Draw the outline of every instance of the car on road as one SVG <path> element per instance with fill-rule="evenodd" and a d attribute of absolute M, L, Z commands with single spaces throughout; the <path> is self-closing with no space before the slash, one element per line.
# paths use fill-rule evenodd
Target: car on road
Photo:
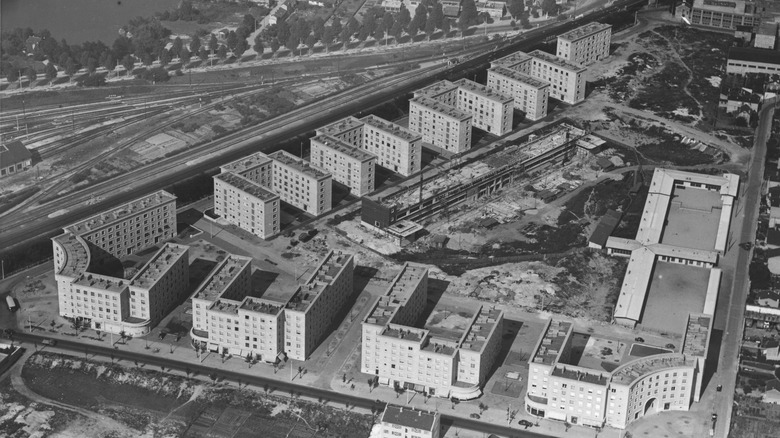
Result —
<path fill-rule="evenodd" d="M 42 342 L 42 344 L 49 346 L 56 346 L 57 342 L 55 339 L 43 339 Z"/>
<path fill-rule="evenodd" d="M 721 392 L 722 390 L 722 385 L 717 385 L 716 390 L 717 392 Z"/>
<path fill-rule="evenodd" d="M 641 337 L 637 337 L 636 336 L 635 341 L 638 342 L 644 343 L 646 341 Z"/>
<path fill-rule="evenodd" d="M 676 348 L 674 344 L 669 343 L 665 345 L 665 347 L 670 349 L 674 349 Z"/>
<path fill-rule="evenodd" d="M 471 413 L 470 416 L 470 418 L 475 419 L 480 419 L 480 415 L 476 413 Z"/>
<path fill-rule="evenodd" d="M 532 427 L 533 425 L 533 423 L 527 420 L 524 419 L 519 421 L 519 425 L 525 427 L 525 428 Z"/>

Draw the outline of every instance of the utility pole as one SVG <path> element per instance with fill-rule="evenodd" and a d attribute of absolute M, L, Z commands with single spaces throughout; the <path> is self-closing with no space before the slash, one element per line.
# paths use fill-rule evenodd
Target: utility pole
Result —
<path fill-rule="evenodd" d="M 2 271 L 2 280 L 6 279 L 5 278 L 4 269 L 4 260 L 0 260 L 0 268 Z"/>

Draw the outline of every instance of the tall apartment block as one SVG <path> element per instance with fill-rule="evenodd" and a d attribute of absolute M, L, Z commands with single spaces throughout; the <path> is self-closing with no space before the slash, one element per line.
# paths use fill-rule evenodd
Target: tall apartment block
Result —
<path fill-rule="evenodd" d="M 573 104 L 577 103 L 585 99 L 585 73 L 587 68 L 573 64 L 548 53 L 538 50 L 536 50 L 528 54 L 532 57 L 530 74 L 532 77 L 551 83 L 550 96 L 568 103 Z"/>
<path fill-rule="evenodd" d="M 373 115 L 369 115 L 360 119 L 351 116 L 317 129 L 316 134 L 333 136 L 355 147 L 360 148 L 377 157 L 377 164 L 402 175 L 408 176 L 421 170 L 421 150 L 422 136 L 406 128 Z"/>
<path fill-rule="evenodd" d="M 69 318 L 79 318 L 94 329 L 114 333 L 123 332 L 130 335 L 145 335 L 186 292 L 189 265 L 187 247 L 166 243 L 131 279 L 98 273 L 107 257 L 122 257 L 154 246 L 176 236 L 175 197 L 167 192 L 160 191 L 80 221 L 64 228 L 64 233 L 52 239 L 60 315 Z"/>
<path fill-rule="evenodd" d="M 273 161 L 273 182 L 272 191 L 280 196 L 281 200 L 316 216 L 323 214 L 331 210 L 332 206 L 332 175 L 312 167 L 307 161 L 281 150 L 268 155 Z"/>
<path fill-rule="evenodd" d="M 375 172 L 376 156 L 335 137 L 327 135 L 319 135 L 311 138 L 311 154 L 310 161 L 312 165 L 331 173 L 334 180 L 346 185 L 353 195 L 360 197 L 373 191 L 375 184 Z"/>
<path fill-rule="evenodd" d="M 527 74 L 531 74 L 532 57 L 523 52 L 519 51 L 491 61 L 490 68 L 501 67 Z"/>
<path fill-rule="evenodd" d="M 458 108 L 472 115 L 472 126 L 500 136 L 512 131 L 513 120 L 513 98 L 501 92 L 467 79 L 460 79 L 454 83 L 457 87 Z"/>
<path fill-rule="evenodd" d="M 359 120 L 364 123 L 362 149 L 377 156 L 378 164 L 404 176 L 409 176 L 421 170 L 421 154 L 422 136 L 406 128 L 373 115 L 369 115 Z"/>
<path fill-rule="evenodd" d="M 331 251 L 320 264 L 303 286 L 302 284 L 285 306 L 285 351 L 290 359 L 305 360 L 314 350 L 330 333 L 329 329 L 353 292 L 354 263 L 352 255 L 338 254 Z"/>
<path fill-rule="evenodd" d="M 407 263 L 393 281 L 385 294 L 378 299 L 362 323 L 363 360 L 361 364 L 361 372 L 377 376 L 379 383 L 409 389 L 439 397 L 463 399 L 472 399 L 481 395 L 480 386 L 484 385 L 489 371 L 499 351 L 503 312 L 481 307 L 474 312 L 466 330 L 444 330 L 434 325 L 419 329 L 413 325 L 421 316 L 426 304 L 428 272 L 426 267 Z"/>
<path fill-rule="evenodd" d="M 536 79 L 528 75 L 506 67 L 500 66 L 489 68 L 487 79 L 487 86 L 502 93 L 513 97 L 514 101 L 514 108 L 524 112 L 529 120 L 535 121 L 546 117 L 547 113 L 550 83 Z"/>
<path fill-rule="evenodd" d="M 193 318 L 192 339 L 209 350 L 244 357 L 251 357 L 268 362 L 275 362 L 285 355 L 296 360 L 305 360 L 329 333 L 328 329 L 353 292 L 353 256 L 331 251 L 325 258 L 304 285 L 300 286 L 288 301 L 282 302 L 252 296 L 251 277 L 252 273 L 251 258 L 231 255 L 218 264 L 192 295 Z"/>
<path fill-rule="evenodd" d="M 471 138 L 472 116 L 454 107 L 425 96 L 421 96 L 410 99 L 409 130 L 421 134 L 423 141 L 453 153 L 461 153 L 471 149 Z"/>
<path fill-rule="evenodd" d="M 262 186 L 240 175 L 229 172 L 215 175 L 213 179 L 214 185 L 214 212 L 227 221 L 264 239 L 279 233 L 280 227 L 279 217 L 280 213 L 280 197 Z"/>
<path fill-rule="evenodd" d="M 609 56 L 612 30 L 612 25 L 593 22 L 577 28 L 558 36 L 557 43 L 557 56 L 567 62 L 586 66 L 592 64 Z"/>

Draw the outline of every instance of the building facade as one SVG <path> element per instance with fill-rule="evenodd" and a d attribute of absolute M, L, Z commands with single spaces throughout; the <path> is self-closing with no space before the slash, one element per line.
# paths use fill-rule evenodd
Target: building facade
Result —
<path fill-rule="evenodd" d="M 190 334 L 196 347 L 216 352 L 260 360 L 271 363 L 281 360 L 285 356 L 297 360 L 305 360 L 329 333 L 329 329 L 335 318 L 352 295 L 354 262 L 352 256 L 331 251 L 305 283 L 299 287 L 289 300 L 282 302 L 252 296 L 252 258 L 230 255 L 218 264 L 192 295 L 193 327 Z"/>
<path fill-rule="evenodd" d="M 331 175 L 313 167 L 306 161 L 284 151 L 278 151 L 268 155 L 273 161 L 273 184 L 272 191 L 278 195 L 284 201 L 313 215 L 318 216 L 332 210 L 332 179 Z"/>
<path fill-rule="evenodd" d="M 592 22 L 577 28 L 558 36 L 557 43 L 557 56 L 562 59 L 570 63 L 584 65 L 590 65 L 609 56 L 611 40 L 611 25 L 596 22 Z"/>
<path fill-rule="evenodd" d="M 214 188 L 214 212 L 228 222 L 264 239 L 271 237 L 280 232 L 280 197 L 256 183 L 242 176 L 229 172 L 213 176 Z"/>
<path fill-rule="evenodd" d="M 487 86 L 502 93 L 513 97 L 514 108 L 525 113 L 526 117 L 530 120 L 536 121 L 546 117 L 550 86 L 548 82 L 538 80 L 528 75 L 512 69 L 501 66 L 496 66 L 488 70 L 487 82 Z"/>
<path fill-rule="evenodd" d="M 585 78 L 586 68 L 568 62 L 553 55 L 539 50 L 536 50 L 528 54 L 532 57 L 530 75 L 535 78 L 550 83 L 550 96 L 570 104 L 575 104 L 584 100 L 586 84 Z"/>
<path fill-rule="evenodd" d="M 438 412 L 426 411 L 395 405 L 387 404 L 380 420 L 380 438 L 440 438 L 441 434 L 441 426 L 440 415 Z"/>
<path fill-rule="evenodd" d="M 145 335 L 178 300 L 183 299 L 184 288 L 182 278 L 188 279 L 188 253 L 186 247 L 166 243 L 135 275 L 128 279 L 119 274 L 106 275 L 103 271 L 107 261 L 132 254 L 162 243 L 176 235 L 175 197 L 167 192 L 159 191 L 65 227 L 64 233 L 52 239 L 55 277 L 61 316 L 79 320 L 96 330 L 133 335 Z"/>
<path fill-rule="evenodd" d="M 739 26 L 746 26 L 755 27 L 761 24 L 762 20 L 761 13 L 762 6 L 758 6 L 758 2 L 739 0 L 721 1 L 723 0 L 694 0 L 690 15 L 691 19 L 691 24 L 701 26 L 732 30 Z"/>
<path fill-rule="evenodd" d="M 392 171 L 405 176 L 409 176 L 421 170 L 422 142 L 421 135 L 394 123 L 385 120 L 373 115 L 369 115 L 359 120 L 364 123 L 362 143 L 359 147 L 376 156 L 378 164 Z"/>
<path fill-rule="evenodd" d="M 307 359 L 316 348 L 329 335 L 329 329 L 353 293 L 354 259 L 352 255 L 338 253 L 331 251 L 312 274 L 304 285 L 300 286 L 285 307 L 285 352 L 289 358 L 302 361 Z"/>
<path fill-rule="evenodd" d="M 311 153 L 310 162 L 316 167 L 330 173 L 334 180 L 347 186 L 352 194 L 359 197 L 374 191 L 376 156 L 335 137 L 327 135 L 319 135 L 311 138 Z"/>
<path fill-rule="evenodd" d="M 456 108 L 429 97 L 419 96 L 410 100 L 409 129 L 414 132 L 419 133 L 422 137 L 422 141 L 429 143 L 446 151 L 457 154 L 467 151 L 471 148 L 471 138 L 472 116 L 467 113 Z"/>
<path fill-rule="evenodd" d="M 758 73 L 771 75 L 776 74 L 780 74 L 780 52 L 772 50 L 764 49 L 731 47 L 729 51 L 726 69 L 726 74 L 735 74 L 744 75 L 750 73 Z"/>
<path fill-rule="evenodd" d="M 477 128 L 500 136 L 512 131 L 514 99 L 508 95 L 486 86 L 464 78 L 454 82 L 457 87 L 457 108 L 472 115 L 472 125 Z"/>

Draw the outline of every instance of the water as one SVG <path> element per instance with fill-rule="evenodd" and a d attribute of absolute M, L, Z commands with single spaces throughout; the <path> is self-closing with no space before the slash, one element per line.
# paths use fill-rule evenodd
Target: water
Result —
<path fill-rule="evenodd" d="M 23 28 L 30 27 L 36 32 L 47 28 L 58 41 L 64 38 L 70 43 L 81 43 L 85 41 L 101 41 L 110 46 L 118 36 L 118 30 L 136 16 L 151 17 L 154 13 L 174 8 L 180 0 L 0 0 L 0 28 L 7 32 L 19 27 Z"/>

